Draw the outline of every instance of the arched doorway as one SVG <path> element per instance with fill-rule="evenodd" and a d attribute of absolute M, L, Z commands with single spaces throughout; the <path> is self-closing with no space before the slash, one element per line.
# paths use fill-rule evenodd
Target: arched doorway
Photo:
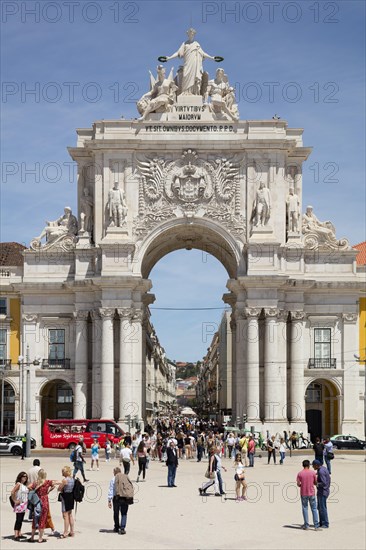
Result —
<path fill-rule="evenodd" d="M 41 390 L 40 394 L 41 400 L 41 425 L 43 426 L 45 419 L 69 418 L 73 418 L 73 391 L 71 386 L 63 380 L 59 379 L 55 379 L 46 383 Z"/>
<path fill-rule="evenodd" d="M 4 380 L 2 382 L 3 386 L 2 390 L 0 394 L 0 405 L 2 412 L 2 417 L 3 423 L 0 427 L 0 433 L 4 435 L 9 434 L 15 433 L 15 391 L 11 384 Z M 2 393 L 4 396 L 4 401 L 2 404 Z"/>
<path fill-rule="evenodd" d="M 333 382 L 325 379 L 314 379 L 307 387 L 305 395 L 306 411 L 306 421 L 308 424 L 308 430 L 313 441 L 317 437 L 324 437 L 331 436 L 339 432 L 339 390 Z"/>

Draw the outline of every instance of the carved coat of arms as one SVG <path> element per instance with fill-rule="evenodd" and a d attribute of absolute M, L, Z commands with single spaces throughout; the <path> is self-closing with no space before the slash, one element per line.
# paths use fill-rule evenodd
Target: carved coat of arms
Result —
<path fill-rule="evenodd" d="M 160 222 L 175 217 L 208 217 L 220 222 L 238 236 L 242 236 L 245 232 L 245 220 L 240 210 L 239 189 L 239 165 L 235 158 L 217 158 L 213 160 L 207 160 L 200 158 L 194 150 L 189 149 L 184 151 L 180 159 L 169 161 L 158 157 L 139 159 L 137 164 L 140 182 L 139 203 L 139 216 L 135 219 L 134 230 L 137 235 L 142 236 Z"/>

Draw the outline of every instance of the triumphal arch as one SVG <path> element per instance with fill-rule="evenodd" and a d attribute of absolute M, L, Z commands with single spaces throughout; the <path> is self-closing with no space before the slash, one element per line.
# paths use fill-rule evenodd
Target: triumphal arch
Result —
<path fill-rule="evenodd" d="M 204 52 L 190 28 L 187 39 L 172 56 L 160 56 L 148 79 L 147 91 L 137 103 L 136 119 L 99 119 L 89 128 L 77 129 L 77 145 L 68 149 L 78 168 L 77 213 L 66 207 L 59 219 L 49 223 L 25 252 L 23 320 L 29 324 L 62 324 L 76 336 L 67 343 L 73 367 L 74 416 L 115 417 L 124 427 L 131 402 L 140 422 L 144 421 L 146 405 L 146 382 L 143 364 L 147 310 L 154 300 L 149 275 L 154 265 L 165 255 L 174 250 L 198 248 L 213 255 L 227 268 L 228 280 L 224 301 L 232 307 L 231 322 L 234 354 L 232 394 L 233 418 L 246 414 L 250 425 L 275 432 L 290 427 L 306 432 L 306 392 L 310 384 L 322 379 L 334 388 L 325 413 L 342 433 L 362 431 L 362 408 L 359 369 L 352 356 L 358 337 L 357 303 L 359 288 L 355 267 L 355 253 L 346 239 L 339 239 L 331 221 L 319 221 L 311 207 L 303 204 L 303 165 L 312 150 L 303 144 L 303 129 L 289 127 L 285 119 L 249 120 L 241 118 L 230 79 L 226 74 L 224 58 Z M 30 338 L 35 352 L 38 344 Z"/>

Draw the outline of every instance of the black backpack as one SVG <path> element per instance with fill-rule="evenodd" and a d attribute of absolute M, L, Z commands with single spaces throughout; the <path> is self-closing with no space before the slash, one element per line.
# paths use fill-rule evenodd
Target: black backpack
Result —
<path fill-rule="evenodd" d="M 84 485 L 80 482 L 80 480 L 76 478 L 75 481 L 73 491 L 73 495 L 75 502 L 79 503 L 83 501 L 84 493 L 85 493 L 85 489 Z"/>

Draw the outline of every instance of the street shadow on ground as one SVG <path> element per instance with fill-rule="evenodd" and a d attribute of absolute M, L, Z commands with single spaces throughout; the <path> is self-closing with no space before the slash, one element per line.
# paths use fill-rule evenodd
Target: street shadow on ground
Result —
<path fill-rule="evenodd" d="M 116 532 L 112 529 L 99 529 L 99 530 L 100 533 L 113 534 L 111 533 L 116 534 Z"/>
<path fill-rule="evenodd" d="M 283 528 L 295 529 L 298 530 L 303 530 L 301 524 L 293 524 L 291 525 L 284 525 Z"/>

